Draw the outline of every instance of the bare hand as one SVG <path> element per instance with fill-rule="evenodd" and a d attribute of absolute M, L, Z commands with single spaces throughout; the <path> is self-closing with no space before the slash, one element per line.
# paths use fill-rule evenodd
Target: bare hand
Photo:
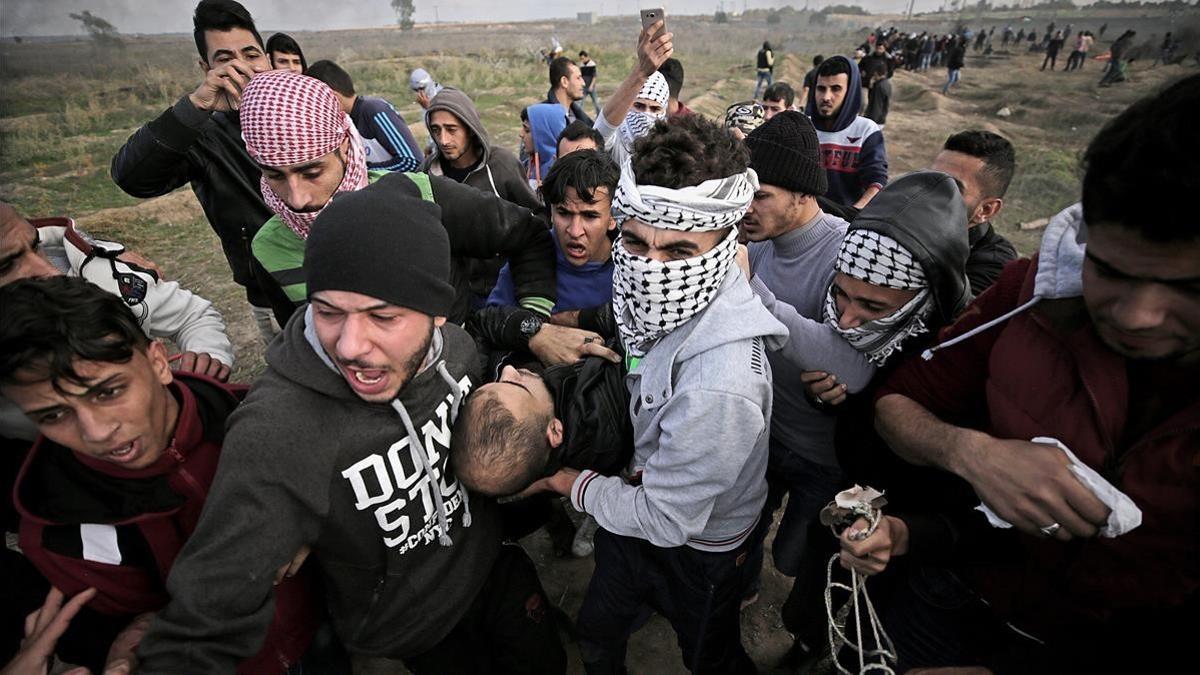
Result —
<path fill-rule="evenodd" d="M 311 551 L 310 547 L 306 545 L 302 545 L 290 562 L 280 567 L 277 571 L 274 578 L 274 585 L 281 583 L 284 579 L 293 577 L 300 569 Z"/>
<path fill-rule="evenodd" d="M 104 675 L 129 675 L 137 670 L 138 661 L 136 655 L 136 649 L 147 632 L 154 615 L 151 611 L 137 616 L 122 632 L 118 634 L 111 646 L 106 659 Z"/>
<path fill-rule="evenodd" d="M 230 367 L 226 365 L 209 354 L 193 352 L 181 352 L 172 363 L 173 370 L 196 373 L 208 376 L 223 382 L 228 380 L 231 371 Z"/>
<path fill-rule="evenodd" d="M 850 527 L 843 532 L 840 538 L 841 549 L 839 562 L 845 568 L 867 576 L 880 573 L 885 569 L 891 557 L 906 554 L 908 547 L 908 525 L 901 519 L 890 516 L 883 516 L 876 529 L 869 537 L 858 539 L 868 528 L 869 524 L 866 519 L 860 518 Z"/>
<path fill-rule="evenodd" d="M 737 140 L 743 141 L 746 139 L 746 135 L 740 128 L 735 126 L 728 129 L 731 135 L 733 135 Z"/>
<path fill-rule="evenodd" d="M 1052 536 L 1064 542 L 1077 537 L 1094 537 L 1107 520 L 1109 509 L 1069 470 L 1069 459 L 1056 446 L 1019 440 L 994 439 L 989 437 L 977 451 L 965 454 L 960 475 L 969 481 L 983 502 L 999 516 L 1027 534 L 1046 536 L 1040 529 L 1056 523 L 1060 526 Z"/>
<path fill-rule="evenodd" d="M 751 278 L 750 266 L 748 254 L 748 249 L 746 245 L 739 243 L 736 248 L 735 257 L 735 263 L 741 271 L 744 277 L 748 280 Z"/>
<path fill-rule="evenodd" d="M 657 37 L 653 37 L 665 26 L 661 20 L 646 28 L 639 34 L 638 49 L 638 69 L 644 77 L 650 77 L 673 53 L 673 33 L 665 33 Z"/>
<path fill-rule="evenodd" d="M 544 492 L 553 492 L 568 497 L 575 482 L 580 473 L 578 470 L 564 467 L 550 476 L 538 480 L 516 495 L 521 498 Z"/>
<path fill-rule="evenodd" d="M 603 338 L 594 332 L 544 323 L 537 333 L 529 342 L 529 349 L 543 364 L 547 366 L 573 363 L 589 355 L 601 357 L 618 364 L 620 359 L 618 354 L 604 345 Z"/>
<path fill-rule="evenodd" d="M 555 313 L 551 315 L 549 321 L 556 325 L 575 328 L 579 327 L 580 316 L 581 310 L 568 310 Z"/>
<path fill-rule="evenodd" d="M 805 385 L 806 396 L 812 401 L 816 402 L 820 405 L 839 405 L 845 401 L 847 396 L 847 386 L 843 384 L 838 384 L 836 376 L 822 371 L 806 371 L 801 374 L 801 380 Z"/>
<path fill-rule="evenodd" d="M 64 593 L 53 586 L 40 609 L 28 615 L 25 621 L 25 638 L 18 653 L 0 672 L 4 675 L 45 675 L 48 671 L 50 661 L 53 657 L 57 641 L 67 629 L 71 621 L 84 605 L 96 595 L 96 589 L 90 588 L 76 595 L 64 605 Z M 85 675 L 89 672 L 84 668 L 70 670 L 65 675 Z"/>
<path fill-rule="evenodd" d="M 237 110 L 240 105 L 241 93 L 250 80 L 259 70 L 240 59 L 233 59 L 225 64 L 209 69 L 202 84 L 188 97 L 197 109 L 207 111 L 224 111 Z"/>
<path fill-rule="evenodd" d="M 145 257 L 137 251 L 127 250 L 117 256 L 117 259 L 135 266 L 152 271 L 161 281 L 164 277 L 164 274 L 161 268 L 153 261 Z"/>

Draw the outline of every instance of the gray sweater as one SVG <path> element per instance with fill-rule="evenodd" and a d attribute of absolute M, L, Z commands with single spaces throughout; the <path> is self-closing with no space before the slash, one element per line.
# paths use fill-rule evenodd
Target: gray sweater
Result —
<path fill-rule="evenodd" d="M 583 471 L 570 491 L 573 506 L 595 517 L 600 526 L 616 534 L 644 539 L 659 547 L 687 546 L 704 551 L 729 551 L 744 542 L 756 524 L 766 496 L 765 476 L 772 405 L 771 369 L 764 352 L 787 340 L 786 329 L 755 299 L 739 269 L 733 267 L 707 309 L 659 340 L 625 378 L 631 394 L 630 412 L 634 427 L 635 452 L 629 470 L 640 482 Z"/>
<path fill-rule="evenodd" d="M 853 392 L 861 390 L 871 379 L 874 369 L 865 357 L 823 323 L 824 300 L 833 276 L 837 252 L 848 225 L 844 220 L 822 212 L 803 226 L 769 241 L 751 243 L 749 249 L 752 274 L 751 288 L 771 313 L 789 329 L 790 339 L 784 348 L 768 354 L 774 375 L 775 412 L 771 432 L 774 440 L 804 458 L 823 465 L 837 466 L 833 443 L 835 419 L 813 408 L 806 400 L 800 374 L 805 371 L 820 370 L 832 373 Z"/>

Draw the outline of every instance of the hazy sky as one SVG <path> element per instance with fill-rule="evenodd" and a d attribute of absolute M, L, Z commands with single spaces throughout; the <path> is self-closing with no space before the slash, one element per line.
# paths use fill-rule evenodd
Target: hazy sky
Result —
<path fill-rule="evenodd" d="M 0 5 L 0 35 L 59 35 L 82 34 L 77 22 L 69 18 L 70 13 L 88 10 L 109 20 L 123 33 L 191 32 L 191 12 L 198 0 L 1 0 Z M 491 0 L 415 0 L 417 22 L 430 22 L 437 18 L 443 21 L 504 21 L 570 17 L 581 11 L 593 11 L 604 15 L 636 13 L 639 8 L 665 7 L 667 14 L 702 14 L 714 12 L 720 0 L 541 0 L 510 2 Z M 388 0 L 240 0 L 252 13 L 261 31 L 383 26 L 394 23 L 395 15 Z M 813 8 L 835 3 L 856 4 L 876 12 L 903 12 L 909 0 L 810 0 Z M 725 0 L 726 9 L 757 8 L 791 5 L 802 9 L 806 0 Z M 917 10 L 933 10 L 944 4 L 944 0 L 916 0 Z"/>

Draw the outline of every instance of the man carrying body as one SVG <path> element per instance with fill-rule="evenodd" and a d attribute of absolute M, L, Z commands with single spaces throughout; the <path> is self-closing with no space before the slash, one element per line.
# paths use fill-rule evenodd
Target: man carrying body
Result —
<path fill-rule="evenodd" d="M 886 184 L 888 168 L 883 134 L 876 122 L 857 114 L 861 107 L 861 85 L 857 66 L 845 56 L 833 56 L 818 67 L 816 83 L 806 102 L 806 113 L 813 121 L 821 146 L 822 163 L 827 173 L 829 188 L 825 195 L 834 202 L 860 209 Z"/>
<path fill-rule="evenodd" d="M 268 369 L 230 421 L 224 455 L 204 517 L 168 584 L 173 600 L 158 616 L 140 649 L 144 673 L 219 672 L 254 647 L 271 605 L 270 572 L 302 545 L 313 549 L 309 562 L 322 575 L 333 628 L 352 655 L 401 659 L 413 673 L 507 671 L 561 673 L 566 664 L 533 565 L 518 547 L 502 546 L 495 504 L 490 499 L 469 498 L 448 464 L 451 433 L 463 395 L 479 382 L 478 358 L 468 335 L 446 319 L 456 295 L 450 281 L 450 245 L 434 204 L 407 194 L 404 175 L 392 173 L 363 190 L 341 196 L 323 211 L 307 242 L 304 268 L 311 305 L 292 321 L 268 352 Z"/>
<path fill-rule="evenodd" d="M 58 276 L 14 281 L 0 289 L 0 393 L 19 407 L 41 434 L 24 460 L 12 498 L 20 516 L 19 547 L 43 578 L 33 580 L 72 595 L 93 587 L 95 594 L 58 647 L 66 660 L 100 672 L 118 633 L 145 631 L 143 614 L 161 609 L 170 600 L 165 585 L 169 571 L 197 525 L 222 451 L 225 422 L 246 391 L 198 374 L 172 373 L 163 343 L 148 338 L 123 300 L 81 278 Z M 240 673 L 280 673 L 299 661 L 315 628 L 317 612 L 302 578 L 277 585 L 278 603 L 264 614 L 264 630 L 275 615 L 275 624 L 262 647 L 263 632 L 241 657 Z M 295 549 L 265 579 L 281 581 Z"/>
<path fill-rule="evenodd" d="M 308 68 L 307 75 L 323 82 L 334 92 L 342 109 L 351 119 L 362 138 L 368 169 L 409 172 L 417 170 L 423 160 L 423 156 L 411 131 L 390 102 L 382 98 L 360 95 L 356 93 L 353 81 L 349 74 L 332 61 L 322 59 Z"/>
<path fill-rule="evenodd" d="M 277 279 L 295 306 L 307 299 L 303 276 L 304 242 L 316 217 L 337 194 L 358 190 L 390 173 L 367 170 L 361 139 L 331 90 L 315 79 L 280 71 L 261 74 L 245 89 L 240 112 L 248 151 L 263 169 L 262 194 L 276 214 L 262 228 L 253 243 L 254 254 Z M 437 203 L 441 208 L 441 219 L 450 236 L 453 255 L 452 278 L 458 291 L 450 317 L 453 322 L 465 321 L 472 303 L 465 258 L 490 258 L 503 254 L 511 260 L 521 305 L 546 315 L 553 304 L 553 241 L 543 222 L 527 209 L 440 176 L 404 172 L 398 180 L 406 186 L 407 193 Z"/>
<path fill-rule="evenodd" d="M 655 127 L 623 172 L 612 207 L 623 229 L 614 247 L 614 313 L 630 370 L 626 380 L 631 396 L 635 451 L 626 478 L 565 469 L 537 484 L 569 496 L 575 508 L 594 516 L 600 526 L 595 537 L 595 570 L 578 619 L 583 661 L 588 672 L 620 672 L 624 665 L 625 641 L 646 604 L 669 619 L 677 634 L 685 666 L 694 672 L 749 673 L 754 669 L 740 642 L 739 606 L 745 550 L 767 492 L 763 476 L 771 410 L 771 374 L 763 350 L 785 338 L 786 330 L 763 309 L 732 262 L 736 251 L 736 226 L 753 196 L 756 182 L 744 146 L 720 127 L 694 114 Z M 693 575 L 704 569 L 702 583 Z"/>
<path fill-rule="evenodd" d="M 164 195 L 189 182 L 209 222 L 219 238 L 236 283 L 244 287 L 261 332 L 269 339 L 271 309 L 281 321 L 288 315 L 288 303 L 274 281 L 251 255 L 250 242 L 272 213 L 258 190 L 262 172 L 246 152 L 237 107 L 240 93 L 254 74 L 271 69 L 260 37 L 247 10 L 234 0 L 203 0 L 196 6 L 194 35 L 204 79 L 200 86 L 132 135 L 113 158 L 111 171 L 115 183 L 131 196 L 146 198 Z"/>
<path fill-rule="evenodd" d="M 1082 202 L 1052 218 L 1037 258 L 1010 263 L 993 287 L 974 301 L 926 360 L 908 362 L 885 384 L 876 401 L 876 426 L 897 455 L 913 463 L 940 468 L 965 480 L 986 506 L 1015 529 L 992 530 L 971 503 L 948 504 L 921 528 L 911 527 L 891 538 L 904 544 L 860 552 L 877 560 L 902 554 L 939 567 L 950 567 L 952 584 L 940 584 L 937 607 L 924 600 L 921 585 L 898 584 L 883 624 L 901 650 L 901 667 L 981 664 L 999 672 L 1155 672 L 1172 669 L 1176 650 L 1145 650 L 1147 643 L 1186 644 L 1200 581 L 1200 488 L 1196 472 L 1200 408 L 1194 386 L 1200 349 L 1200 245 L 1193 215 L 1187 205 L 1161 196 L 1196 192 L 1200 149 L 1189 129 L 1200 98 L 1200 77 L 1192 76 L 1128 108 L 1100 130 L 1085 152 Z M 1140 513 L 1140 525 L 1114 531 L 1113 498 L 1103 502 L 1078 476 L 1088 467 L 1130 499 Z M 1172 166 L 1171 172 L 1148 172 L 1146 166 Z"/>
<path fill-rule="evenodd" d="M 1010 142 L 998 135 L 984 130 L 969 130 L 950 135 L 929 168 L 949 174 L 961 184 L 968 215 L 970 254 L 966 264 L 966 270 L 973 295 L 979 295 L 997 279 L 1006 264 L 1017 258 L 1017 252 L 1011 243 L 996 231 L 992 223 L 1003 209 L 1003 198 L 1015 171 L 1015 152 Z"/>
<path fill-rule="evenodd" d="M 559 56 L 551 61 L 549 65 L 549 74 L 550 88 L 545 103 L 559 104 L 562 108 L 568 123 L 579 119 L 592 124 L 592 118 L 585 113 L 578 102 L 585 96 L 585 83 L 579 66 L 565 56 Z"/>

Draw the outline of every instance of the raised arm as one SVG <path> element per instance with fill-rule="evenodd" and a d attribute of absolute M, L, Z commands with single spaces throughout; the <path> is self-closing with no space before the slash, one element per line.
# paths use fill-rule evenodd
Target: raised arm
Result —
<path fill-rule="evenodd" d="M 622 123 L 629 109 L 645 82 L 673 53 L 673 33 L 665 33 L 655 38 L 655 34 L 663 27 L 663 22 L 659 21 L 647 28 L 643 29 L 639 35 L 637 50 L 637 61 L 633 69 L 606 101 L 602 111 L 602 119 L 614 128 Z"/>

